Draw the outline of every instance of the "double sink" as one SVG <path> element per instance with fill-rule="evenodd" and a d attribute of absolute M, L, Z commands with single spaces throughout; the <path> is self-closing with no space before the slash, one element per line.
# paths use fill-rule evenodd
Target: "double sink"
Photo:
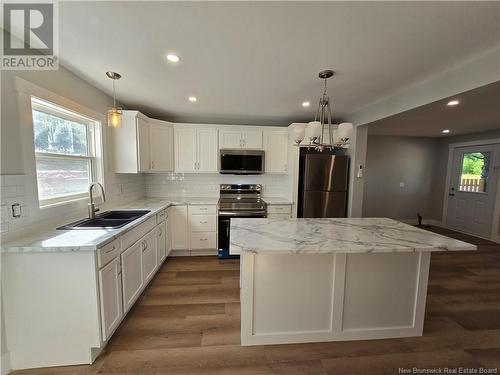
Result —
<path fill-rule="evenodd" d="M 147 210 L 124 210 L 122 211 L 108 211 L 96 216 L 95 218 L 87 218 L 56 228 L 59 230 L 90 229 L 113 229 L 120 228 L 145 215 L 151 211 Z"/>

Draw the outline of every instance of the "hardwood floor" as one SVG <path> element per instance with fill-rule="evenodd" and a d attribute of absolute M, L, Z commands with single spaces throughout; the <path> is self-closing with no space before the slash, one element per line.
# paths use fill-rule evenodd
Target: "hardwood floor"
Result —
<path fill-rule="evenodd" d="M 432 228 L 436 232 L 477 244 L 480 251 L 473 252 L 434 253 L 432 257 L 424 333 L 424 337 L 380 340 L 248 347 L 239 347 L 239 261 L 220 261 L 212 257 L 172 258 L 167 261 L 116 333 L 103 354 L 92 366 L 75 366 L 14 372 L 15 375 L 36 374 L 88 375 L 103 374 L 340 374 L 399 374 L 399 368 L 436 368 L 441 367 L 500 368 L 500 245 L 484 240 L 438 228 Z"/>

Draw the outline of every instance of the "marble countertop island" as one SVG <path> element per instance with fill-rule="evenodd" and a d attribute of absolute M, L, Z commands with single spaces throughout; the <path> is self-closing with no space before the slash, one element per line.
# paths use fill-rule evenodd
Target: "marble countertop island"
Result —
<path fill-rule="evenodd" d="M 230 254 L 239 254 L 243 252 L 258 253 L 369 253 L 396 252 L 443 251 L 477 250 L 476 246 L 465 242 L 450 238 L 421 229 L 387 218 L 329 218 L 307 219 L 252 219 L 231 219 L 230 238 Z"/>

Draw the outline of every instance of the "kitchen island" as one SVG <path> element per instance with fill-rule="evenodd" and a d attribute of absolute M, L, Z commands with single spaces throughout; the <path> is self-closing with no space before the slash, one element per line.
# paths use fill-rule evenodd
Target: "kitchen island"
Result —
<path fill-rule="evenodd" d="M 241 254 L 241 345 L 254 345 L 372 339 L 418 336 L 422 336 L 430 259 L 433 251 L 456 251 L 477 250 L 476 246 L 430 232 L 386 218 L 292 219 L 254 219 L 232 219 L 230 233 L 230 254 Z"/>

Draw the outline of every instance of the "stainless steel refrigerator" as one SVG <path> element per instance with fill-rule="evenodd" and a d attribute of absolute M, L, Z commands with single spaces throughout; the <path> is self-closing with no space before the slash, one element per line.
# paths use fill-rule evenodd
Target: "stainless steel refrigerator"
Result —
<path fill-rule="evenodd" d="M 298 217 L 311 218 L 346 217 L 347 213 L 348 179 L 349 167 L 349 157 L 345 155 L 332 155 L 320 153 L 306 153 L 300 155 L 299 172 L 299 176 Z"/>

